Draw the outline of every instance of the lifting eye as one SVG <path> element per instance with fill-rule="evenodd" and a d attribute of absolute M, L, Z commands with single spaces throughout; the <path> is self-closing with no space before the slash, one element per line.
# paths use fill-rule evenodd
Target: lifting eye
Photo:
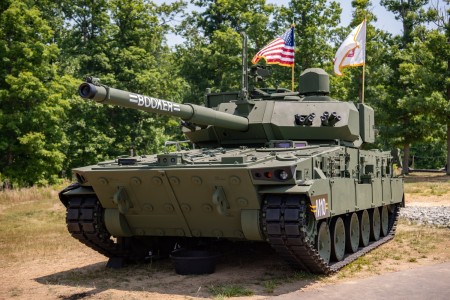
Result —
<path fill-rule="evenodd" d="M 76 173 L 75 176 L 77 180 L 78 183 L 82 184 L 86 182 L 87 182 L 86 178 L 82 175 L 78 173 Z"/>

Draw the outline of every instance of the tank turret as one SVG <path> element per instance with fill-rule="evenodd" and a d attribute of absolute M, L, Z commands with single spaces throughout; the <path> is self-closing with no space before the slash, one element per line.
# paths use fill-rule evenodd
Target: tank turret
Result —
<path fill-rule="evenodd" d="M 329 95 L 329 80 L 328 75 L 322 68 L 306 69 L 300 76 L 299 93 L 293 93 L 289 91 L 267 93 L 262 89 L 257 93 L 251 93 L 251 99 L 240 99 L 240 93 L 222 93 L 206 95 L 206 106 L 200 106 L 192 104 L 182 104 L 139 94 L 116 89 L 99 84 L 96 80 L 90 78 L 79 86 L 79 93 L 83 98 L 92 99 L 99 103 L 117 105 L 181 118 L 185 126 L 184 133 L 193 142 L 201 146 L 219 145 L 224 146 L 243 143 L 264 145 L 273 140 L 308 140 L 311 144 L 324 143 L 341 143 L 355 147 L 359 147 L 363 142 L 374 143 L 374 114 L 372 109 L 366 105 L 334 100 Z"/>

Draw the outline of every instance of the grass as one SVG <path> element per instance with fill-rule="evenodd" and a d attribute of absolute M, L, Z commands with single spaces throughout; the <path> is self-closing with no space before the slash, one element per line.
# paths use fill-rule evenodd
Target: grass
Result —
<path fill-rule="evenodd" d="M 417 194 L 423 196 L 428 196 L 432 195 L 437 196 L 441 196 L 445 195 L 449 193 L 450 183 L 446 182 L 440 183 L 426 182 L 424 182 L 419 184 L 417 183 L 405 183 L 405 191 L 406 193 Z"/>
<path fill-rule="evenodd" d="M 312 282 L 320 280 L 325 275 L 320 275 L 312 274 L 307 272 L 299 271 L 291 271 L 293 270 L 282 273 L 284 274 L 266 272 L 265 276 L 259 280 L 264 289 L 265 293 L 269 294 L 273 294 L 278 287 L 284 284 L 288 284 L 296 282 L 303 281 Z"/>
<path fill-rule="evenodd" d="M 226 298 L 231 297 L 250 296 L 253 295 L 253 291 L 247 288 L 240 285 L 230 284 L 232 285 L 218 285 L 216 286 L 212 285 L 208 287 L 208 289 L 212 296 L 216 299 L 222 299 Z"/>
<path fill-rule="evenodd" d="M 409 224 L 405 221 L 400 221 L 395 239 L 358 259 L 333 276 L 319 276 L 293 270 L 286 264 L 276 265 L 266 268 L 260 276 L 224 284 L 207 276 L 197 278 L 197 286 L 208 287 L 201 291 L 203 296 L 218 299 L 255 295 L 275 295 L 289 286 L 295 289 L 317 282 L 330 283 L 337 280 L 355 278 L 380 274 L 387 271 L 396 271 L 401 267 L 446 261 L 450 261 L 450 230 L 443 228 L 435 228 Z M 42 262 L 51 261 L 54 257 L 63 258 L 69 253 L 82 253 L 86 251 L 86 247 L 71 237 L 67 231 L 65 221 L 65 209 L 58 199 L 57 194 L 61 187 L 48 187 L 46 188 L 33 188 L 0 192 L 0 253 L 2 262 L 0 269 L 25 265 L 36 260 Z M 129 266 L 119 270 L 104 269 L 104 263 L 95 263 L 82 268 L 67 269 L 66 271 L 47 276 L 43 279 L 49 287 L 53 287 L 56 294 L 59 286 L 83 287 L 87 289 L 95 287 L 106 291 L 110 289 L 137 290 L 133 285 L 159 292 L 172 291 L 172 282 L 196 280 L 196 276 L 177 279 L 170 261 L 161 261 L 156 263 Z M 10 297 L 22 297 L 24 292 L 19 285 L 8 290 Z M 186 296 L 198 294 L 197 287 L 190 291 L 184 291 Z M 157 279 L 169 279 L 167 288 Z M 422 186 L 429 183 L 415 183 L 410 184 Z"/>
<path fill-rule="evenodd" d="M 388 266 L 395 266 L 408 264 L 425 262 L 426 260 L 443 261 L 450 261 L 450 253 L 447 248 L 450 248 L 450 230 L 443 228 L 435 228 L 426 226 L 410 225 L 402 221 L 398 226 L 395 238 L 383 246 L 378 248 L 359 258 L 345 267 L 335 276 L 340 279 L 355 277 L 359 273 L 365 272 L 371 274 L 379 274 Z"/>
<path fill-rule="evenodd" d="M 34 187 L 32 188 L 17 190 L 11 190 L 0 192 L 0 255 L 6 264 L 20 263 L 25 259 L 32 257 L 51 257 L 53 253 L 64 249 L 68 250 L 76 244 L 67 232 L 65 221 L 65 212 L 57 197 L 57 189 L 48 187 L 46 188 L 38 188 Z"/>
<path fill-rule="evenodd" d="M 450 176 L 443 175 L 440 173 L 429 173 L 425 174 L 419 173 L 412 173 L 406 177 L 404 186 L 406 194 L 414 194 L 420 196 L 450 196 Z"/>

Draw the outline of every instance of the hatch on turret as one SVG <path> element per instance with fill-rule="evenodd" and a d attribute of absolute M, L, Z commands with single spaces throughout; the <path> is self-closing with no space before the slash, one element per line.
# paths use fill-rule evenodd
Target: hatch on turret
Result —
<path fill-rule="evenodd" d="M 328 96 L 330 92 L 329 85 L 329 76 L 323 69 L 317 68 L 309 68 L 304 71 L 300 76 L 299 81 L 299 94 L 306 96 Z"/>

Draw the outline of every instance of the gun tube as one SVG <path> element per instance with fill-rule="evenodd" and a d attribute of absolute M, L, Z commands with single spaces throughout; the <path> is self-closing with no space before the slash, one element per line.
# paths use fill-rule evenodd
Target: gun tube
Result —
<path fill-rule="evenodd" d="M 247 118 L 233 115 L 221 112 L 208 108 L 192 104 L 182 104 L 133 93 L 117 89 L 99 86 L 89 83 L 82 83 L 79 87 L 79 93 L 81 97 L 93 100 L 99 103 L 108 104 L 137 109 L 149 112 L 173 116 L 178 117 L 184 120 L 201 125 L 213 125 L 218 127 L 241 131 L 247 131 L 249 123 Z"/>

